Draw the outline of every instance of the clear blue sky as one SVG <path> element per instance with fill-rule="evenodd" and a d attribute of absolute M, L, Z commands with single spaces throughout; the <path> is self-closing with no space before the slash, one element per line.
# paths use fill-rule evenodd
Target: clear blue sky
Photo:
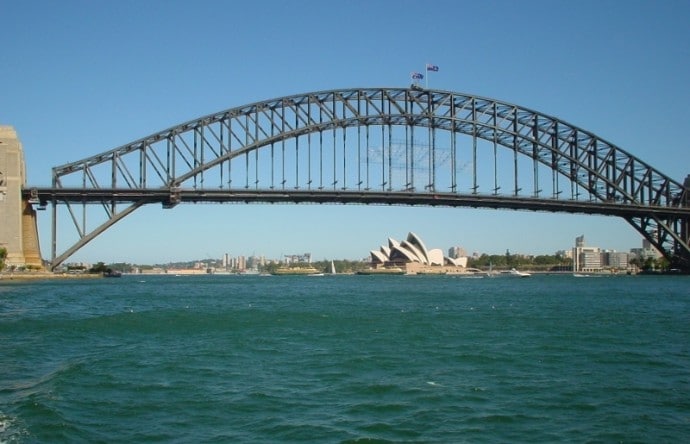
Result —
<path fill-rule="evenodd" d="M 677 0 L 659 1 L 584 0 L 572 1 L 408 1 L 404 0 L 306 1 L 24 1 L 0 0 L 2 19 L 0 30 L 0 124 L 15 126 L 24 147 L 30 185 L 50 185 L 52 167 L 91 156 L 202 115 L 269 98 L 325 89 L 409 85 L 409 74 L 429 61 L 441 67 L 431 80 L 431 87 L 495 98 L 553 115 L 597 134 L 681 182 L 690 171 L 688 104 L 690 100 L 690 2 Z M 391 236 L 399 239 L 415 231 L 431 249 L 462 245 L 468 252 L 550 254 L 573 245 L 575 237 L 584 233 L 587 244 L 624 251 L 640 246 L 641 238 L 622 218 L 490 210 L 353 206 L 181 205 L 169 211 L 153 205 L 136 211 L 75 254 L 69 261 L 121 261 L 147 263 L 242 254 L 272 257 L 309 251 L 317 258 L 362 258 Z M 40 214 L 39 227 L 44 258 L 50 255 L 50 211 Z M 72 231 L 65 220 L 59 229 Z"/>

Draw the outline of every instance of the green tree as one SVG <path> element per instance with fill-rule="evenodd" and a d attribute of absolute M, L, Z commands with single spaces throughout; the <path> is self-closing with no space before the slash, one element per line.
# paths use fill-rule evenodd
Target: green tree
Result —
<path fill-rule="evenodd" d="M 265 273 L 274 274 L 279 267 L 279 264 L 275 262 L 272 262 L 268 263 L 263 266 L 258 267 L 260 272 Z"/>
<path fill-rule="evenodd" d="M 641 264 L 642 266 L 640 259 L 637 257 L 632 257 L 628 262 L 630 266 L 635 266 L 633 267 L 641 268 Z"/>
<path fill-rule="evenodd" d="M 117 263 L 112 263 L 107 266 L 107 268 L 113 270 L 118 271 L 124 273 L 131 273 L 134 269 L 134 267 L 130 264 L 128 263 L 121 262 Z"/>
<path fill-rule="evenodd" d="M 89 271 L 89 273 L 102 273 L 110 270 L 108 268 L 104 263 L 105 262 L 98 262 L 97 264 L 92 267 Z"/>
<path fill-rule="evenodd" d="M 3 247 L 0 247 L 0 271 L 2 271 L 4 269 L 5 265 L 5 260 L 7 256 L 7 249 Z"/>
<path fill-rule="evenodd" d="M 661 257 L 656 260 L 657 268 L 664 271 L 668 271 L 670 267 L 670 262 L 665 257 Z"/>
<path fill-rule="evenodd" d="M 655 269 L 656 261 L 653 257 L 647 257 L 644 262 L 642 266 L 642 269 L 646 271 L 650 271 Z"/>

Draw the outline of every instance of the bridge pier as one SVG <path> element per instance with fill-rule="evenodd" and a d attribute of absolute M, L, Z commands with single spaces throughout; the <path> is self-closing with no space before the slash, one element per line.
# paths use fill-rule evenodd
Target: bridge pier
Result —
<path fill-rule="evenodd" d="M 22 187 L 26 184 L 25 163 L 21 144 L 13 127 L 0 125 L 0 247 L 8 250 L 4 265 L 19 267 L 29 266 L 43 268 L 37 228 L 36 213 L 31 203 L 27 200 L 22 198 Z"/>
<path fill-rule="evenodd" d="M 690 218 L 686 218 L 681 221 L 680 234 L 683 241 L 686 245 L 690 245 Z M 685 272 L 690 273 L 690 252 L 686 251 L 681 258 L 681 262 L 680 266 L 684 269 Z M 690 191 L 685 191 L 685 197 L 682 203 L 684 207 L 690 208 Z M 690 173 L 685 179 L 683 186 L 687 189 L 685 190 L 690 190 Z"/>

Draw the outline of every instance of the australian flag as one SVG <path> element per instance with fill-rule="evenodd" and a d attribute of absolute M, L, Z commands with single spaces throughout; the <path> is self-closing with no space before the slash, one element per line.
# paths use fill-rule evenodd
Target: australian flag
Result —
<path fill-rule="evenodd" d="M 437 65 L 427 64 L 426 65 L 426 70 L 429 71 L 437 72 L 439 71 L 439 67 Z"/>
<path fill-rule="evenodd" d="M 420 80 L 424 78 L 424 75 L 418 72 L 412 72 L 411 74 L 411 78 L 414 80 Z"/>

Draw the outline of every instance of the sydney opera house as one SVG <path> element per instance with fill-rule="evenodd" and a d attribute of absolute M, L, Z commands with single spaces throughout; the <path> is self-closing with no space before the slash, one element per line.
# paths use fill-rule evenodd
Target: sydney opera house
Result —
<path fill-rule="evenodd" d="M 397 272 L 411 274 L 433 273 L 437 274 L 446 273 L 466 273 L 467 257 L 454 258 L 446 257 L 441 249 L 427 249 L 422 240 L 414 233 L 410 232 L 405 240 L 399 242 L 392 238 L 388 238 L 388 245 L 383 245 L 377 250 L 370 251 L 371 259 L 371 272 Z"/>

